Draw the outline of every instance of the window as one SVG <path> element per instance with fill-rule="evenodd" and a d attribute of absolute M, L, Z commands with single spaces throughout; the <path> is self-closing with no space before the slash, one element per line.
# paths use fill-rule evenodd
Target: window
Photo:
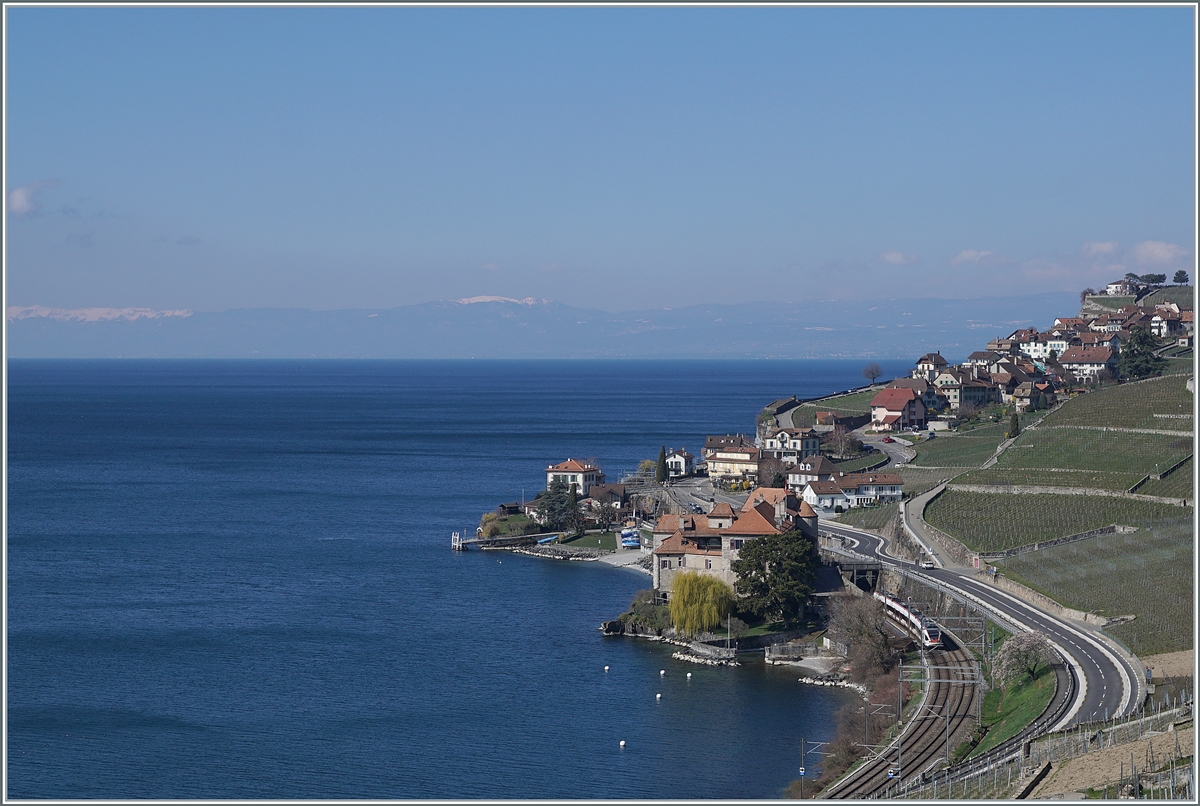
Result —
<path fill-rule="evenodd" d="M 686 566 L 686 556 L 680 557 L 678 566 L 682 568 Z"/>
<path fill-rule="evenodd" d="M 662 559 L 660 562 L 660 569 L 670 569 L 670 559 Z"/>
<path fill-rule="evenodd" d="M 730 544 L 731 549 L 737 550 L 741 548 L 743 544 L 743 539 L 731 539 Z"/>
<path fill-rule="evenodd" d="M 711 559 L 706 558 L 705 561 L 705 569 L 710 570 L 711 570 L 712 566 L 712 562 Z"/>

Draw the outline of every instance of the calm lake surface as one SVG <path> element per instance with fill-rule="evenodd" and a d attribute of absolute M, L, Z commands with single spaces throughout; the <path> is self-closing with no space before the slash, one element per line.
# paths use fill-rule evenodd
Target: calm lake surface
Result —
<path fill-rule="evenodd" d="M 597 459 L 613 482 L 664 445 L 699 451 L 706 433 L 753 432 L 756 411 L 778 396 L 815 396 L 860 385 L 862 361 L 439 361 L 10 361 L 8 394 L 8 798 L 771 798 L 795 778 L 800 739 L 825 740 L 848 693 L 798 685 L 795 672 L 752 661 L 734 670 L 674 662 L 669 647 L 599 634 L 598 623 L 618 615 L 650 577 L 628 570 L 489 552 L 451 553 L 450 532 L 474 529 L 482 512 L 541 489 L 546 465 L 571 457 Z M 887 377 L 904 372 L 908 362 L 883 362 Z"/>

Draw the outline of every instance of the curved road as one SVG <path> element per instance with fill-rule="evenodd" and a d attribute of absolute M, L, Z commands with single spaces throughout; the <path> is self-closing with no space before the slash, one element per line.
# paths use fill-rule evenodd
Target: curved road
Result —
<path fill-rule="evenodd" d="M 1061 722 L 1051 729 L 1123 715 L 1137 709 L 1141 702 L 1144 689 L 1137 669 L 1127 659 L 1085 630 L 1057 618 L 991 585 L 948 569 L 933 569 L 918 572 L 960 592 L 1001 616 L 1004 621 L 1044 633 L 1073 667 L 1080 683 L 1076 701 Z M 886 542 L 879 536 L 838 524 L 822 523 L 822 530 L 844 538 L 846 547 L 889 565 L 916 571 L 915 563 L 899 560 L 886 553 Z"/>

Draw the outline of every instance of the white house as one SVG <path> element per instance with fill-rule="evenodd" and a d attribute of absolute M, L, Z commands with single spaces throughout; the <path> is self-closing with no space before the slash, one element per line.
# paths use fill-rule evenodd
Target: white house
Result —
<path fill-rule="evenodd" d="M 917 362 L 917 366 L 912 373 L 912 377 L 932 381 L 940 371 L 948 366 L 948 362 L 940 355 L 940 351 L 923 355 Z"/>
<path fill-rule="evenodd" d="M 695 457 L 682 447 L 680 449 L 670 451 L 666 456 L 667 473 L 669 478 L 676 478 L 693 475 L 695 468 Z"/>
<path fill-rule="evenodd" d="M 851 508 L 849 499 L 836 482 L 829 480 L 808 482 L 805 486 L 802 493 L 802 499 L 817 511 L 827 513 L 833 512 L 839 507 L 843 510 Z"/>
<path fill-rule="evenodd" d="M 1109 347 L 1093 347 L 1071 346 L 1059 359 L 1060 365 L 1080 380 L 1094 380 L 1100 372 L 1106 370 L 1115 373 L 1117 366 L 1117 356 Z"/>
<path fill-rule="evenodd" d="M 803 459 L 787 471 L 788 489 L 802 491 L 809 482 L 830 480 L 837 472 L 836 467 L 828 458 L 819 454 Z"/>
<path fill-rule="evenodd" d="M 756 448 L 727 448 L 714 451 L 707 459 L 710 477 L 744 477 L 748 475 L 756 475 L 758 471 L 758 464 L 761 457 L 761 451 Z"/>
<path fill-rule="evenodd" d="M 604 483 L 604 475 L 599 467 L 589 463 L 569 458 L 565 462 L 546 468 L 547 490 L 555 480 L 561 480 L 569 486 L 574 485 L 580 497 L 586 497 L 593 485 Z"/>
<path fill-rule="evenodd" d="M 820 453 L 820 437 L 818 433 L 810 429 L 805 430 L 792 428 L 778 428 L 767 435 L 764 441 L 764 452 L 787 463 L 793 463 L 806 457 Z"/>
<path fill-rule="evenodd" d="M 829 512 L 840 506 L 845 510 L 853 507 L 874 506 L 901 500 L 903 481 L 897 473 L 838 473 L 831 480 L 808 482 L 802 495 L 803 500 L 809 503 L 815 510 Z"/>

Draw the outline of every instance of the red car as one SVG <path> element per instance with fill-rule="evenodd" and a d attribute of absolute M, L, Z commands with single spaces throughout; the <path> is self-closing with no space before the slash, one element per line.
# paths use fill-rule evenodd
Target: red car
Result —
<path fill-rule="evenodd" d="M 892 443 L 896 440 L 890 437 L 883 437 L 881 441 L 885 443 Z"/>

